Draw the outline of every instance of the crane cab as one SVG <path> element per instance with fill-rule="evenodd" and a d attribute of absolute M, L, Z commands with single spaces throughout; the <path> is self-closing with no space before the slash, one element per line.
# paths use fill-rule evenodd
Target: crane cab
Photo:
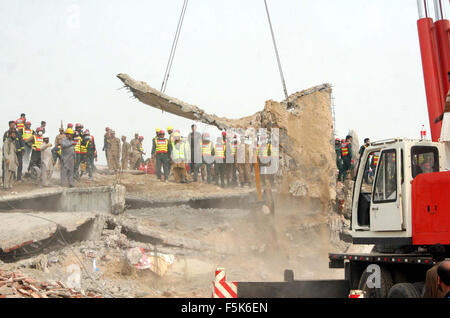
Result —
<path fill-rule="evenodd" d="M 443 143 L 422 140 L 418 141 L 402 139 L 392 139 L 372 143 L 364 152 L 360 159 L 353 190 L 352 213 L 351 223 L 353 243 L 358 244 L 374 244 L 392 249 L 415 245 L 450 244 L 450 172 L 442 172 L 445 161 L 445 151 Z M 415 238 L 420 236 L 418 231 L 426 224 L 424 232 L 441 233 L 427 241 Z"/>

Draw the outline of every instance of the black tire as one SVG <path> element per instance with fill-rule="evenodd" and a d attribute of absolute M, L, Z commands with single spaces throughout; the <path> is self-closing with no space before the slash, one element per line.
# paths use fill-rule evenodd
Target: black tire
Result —
<path fill-rule="evenodd" d="M 418 292 L 416 287 L 413 284 L 409 283 L 398 283 L 400 284 L 395 284 L 390 290 L 388 294 L 388 298 L 421 298 L 421 297 Z"/>
<path fill-rule="evenodd" d="M 415 282 L 417 283 L 413 283 L 413 285 L 415 288 L 420 298 L 424 297 L 423 296 L 423 294 L 425 286 L 425 282 Z"/>
<path fill-rule="evenodd" d="M 366 268 L 362 274 L 358 285 L 358 289 L 364 291 L 365 295 L 365 298 L 386 298 L 390 289 L 392 288 L 393 282 L 392 276 L 390 272 L 387 268 L 380 266 L 380 288 L 369 288 L 367 284 L 368 280 L 372 274 L 372 272 L 368 272 Z"/>

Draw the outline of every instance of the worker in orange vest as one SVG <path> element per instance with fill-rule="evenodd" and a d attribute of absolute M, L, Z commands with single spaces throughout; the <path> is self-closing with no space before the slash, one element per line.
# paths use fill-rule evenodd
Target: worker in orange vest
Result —
<path fill-rule="evenodd" d="M 214 163 L 215 177 L 215 181 L 216 185 L 219 185 L 219 177 L 220 179 L 220 186 L 223 187 L 225 186 L 224 178 L 226 159 L 226 145 L 223 141 L 223 137 L 218 137 L 216 143 L 214 147 Z"/>
<path fill-rule="evenodd" d="M 168 139 L 164 137 L 165 133 L 164 130 L 160 130 L 153 146 L 152 152 L 152 156 L 156 156 L 156 172 L 158 180 L 162 181 L 161 176 L 161 166 L 163 166 L 164 174 L 164 182 L 168 181 L 169 174 L 169 170 L 170 158 L 172 148 L 172 144 L 170 144 Z"/>
<path fill-rule="evenodd" d="M 338 177 L 338 181 L 340 181 L 344 182 L 346 179 L 349 172 L 351 168 L 352 160 L 352 151 L 351 146 L 352 136 L 348 135 L 347 135 L 345 140 L 341 145 L 342 170 L 340 172 Z"/>

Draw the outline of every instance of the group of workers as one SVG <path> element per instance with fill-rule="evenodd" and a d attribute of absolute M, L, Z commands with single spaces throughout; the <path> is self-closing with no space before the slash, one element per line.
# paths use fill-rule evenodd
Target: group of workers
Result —
<path fill-rule="evenodd" d="M 352 142 L 353 136 L 347 135 L 345 139 L 341 139 L 337 138 L 335 140 L 336 164 L 339 171 L 338 175 L 337 180 L 343 182 L 346 180 L 350 173 L 352 168 L 353 159 L 352 148 Z"/>
<path fill-rule="evenodd" d="M 153 139 L 151 156 L 155 161 L 156 177 L 162 181 L 167 181 L 172 170 L 175 182 L 185 183 L 191 181 L 197 182 L 200 173 L 202 181 L 209 184 L 213 182 L 221 187 L 238 185 L 238 177 L 240 187 L 252 185 L 252 163 L 249 159 L 253 154 L 261 166 L 266 166 L 270 164 L 270 159 L 273 154 L 271 142 L 265 137 L 260 137 L 258 144 L 253 147 L 248 137 L 244 135 L 238 140 L 237 135 L 227 136 L 227 131 L 222 131 L 221 135 L 213 142 L 208 132 L 201 133 L 197 131 L 197 127 L 194 123 L 187 138 L 182 137 L 179 130 L 175 130 L 171 127 L 167 127 L 167 138 L 165 131 L 159 128 L 156 129 L 156 135 Z M 273 183 L 273 174 L 263 174 L 263 182 L 267 180 Z M 162 176 L 161 167 L 163 171 Z"/>
<path fill-rule="evenodd" d="M 49 180 L 53 172 L 53 168 L 59 159 L 61 166 L 61 184 L 65 185 L 66 181 L 73 188 L 73 179 L 79 179 L 83 173 L 87 171 L 90 179 L 95 168 L 94 160 L 97 161 L 97 153 L 93 136 L 91 136 L 89 130 L 83 129 L 83 125 L 77 123 L 73 130 L 73 124 L 69 123 L 66 130 L 61 126 L 59 130 L 59 135 L 56 136 L 54 145 L 50 143 L 49 137 L 46 133 L 46 122 L 42 121 L 40 126 L 34 130 L 31 127 L 31 122 L 26 120 L 26 116 L 23 112 L 20 117 L 14 121 L 9 121 L 9 128 L 4 134 L 3 138 L 2 161 L 2 180 L 4 189 L 10 189 L 14 183 L 22 180 L 24 167 L 27 166 L 26 171 L 30 176 L 34 176 L 40 178 L 43 186 L 49 186 Z"/>

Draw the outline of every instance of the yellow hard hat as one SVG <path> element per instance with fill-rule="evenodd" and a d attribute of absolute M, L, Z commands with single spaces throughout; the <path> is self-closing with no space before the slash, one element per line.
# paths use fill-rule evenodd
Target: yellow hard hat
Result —
<path fill-rule="evenodd" d="M 168 132 L 169 130 L 173 130 L 173 127 L 172 126 L 168 126 L 167 128 Z"/>
<path fill-rule="evenodd" d="M 158 133 L 161 129 L 162 128 L 156 128 L 156 133 Z"/>
<path fill-rule="evenodd" d="M 74 131 L 70 128 L 69 127 L 66 131 L 66 134 L 74 134 Z"/>
<path fill-rule="evenodd" d="M 173 136 L 175 137 L 173 138 L 180 137 L 180 133 L 179 132 L 175 132 Z"/>

